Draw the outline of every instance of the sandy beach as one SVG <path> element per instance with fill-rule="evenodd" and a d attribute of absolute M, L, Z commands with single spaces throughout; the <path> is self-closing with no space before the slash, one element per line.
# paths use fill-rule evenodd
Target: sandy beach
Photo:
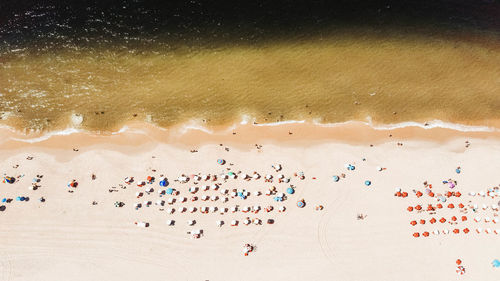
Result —
<path fill-rule="evenodd" d="M 13 199 L 0 214 L 0 280 L 305 280 L 460 280 L 498 280 L 500 272 L 490 264 L 498 255 L 500 224 L 494 222 L 498 215 L 498 194 L 487 190 L 498 186 L 500 143 L 496 132 L 466 133 L 443 129 L 405 129 L 384 131 L 349 126 L 335 129 L 299 124 L 273 127 L 244 126 L 217 135 L 191 130 L 181 140 L 168 138 L 162 132 L 143 134 L 131 131 L 115 135 L 95 136 L 80 134 L 53 137 L 44 141 L 29 143 L 4 138 L 0 148 L 2 176 L 15 177 L 15 183 L 1 183 L 0 198 Z M 182 175 L 217 175 L 216 181 L 192 178 L 186 183 L 175 181 Z M 246 199 L 230 196 L 233 189 L 250 192 Z M 245 257 L 242 252 L 244 244 L 252 244 L 256 248 Z M 180 194 L 159 196 L 158 192 L 169 188 Z M 461 260 L 466 274 L 457 275 L 457 259 Z M 245 218 L 261 220 L 261 224 L 244 225 Z M 204 214 L 199 211 L 205 207 L 218 207 L 217 211 Z M 202 229 L 201 237 L 195 240 L 188 232 Z M 138 187 L 149 176 L 156 179 L 153 183 Z M 406 198 L 394 196 L 398 189 L 409 194 Z M 165 176 L 169 186 L 161 187 L 158 180 Z M 203 196 L 218 196 L 216 201 L 202 201 Z M 252 176 L 255 171 L 260 179 L 243 179 L 244 174 Z M 408 207 L 423 206 L 423 211 L 407 211 Z M 273 200 L 280 193 L 286 194 L 283 202 Z M 264 195 L 273 185 L 277 194 Z M 134 222 L 147 222 L 149 227 L 138 227 Z M 297 201 L 305 200 L 305 207 L 297 208 Z M 79 183 L 75 188 L 66 186 L 73 180 Z M 32 191 L 33 180 L 39 180 L 37 189 Z M 134 182 L 126 184 L 125 177 L 134 177 Z M 193 186 L 199 189 L 194 195 L 188 191 Z M 28 197 L 30 201 L 17 201 L 19 196 Z M 263 208 L 256 213 L 251 211 L 255 205 Z M 225 221 L 221 228 L 215 224 L 218 220 Z M 274 206 L 270 213 L 263 210 L 268 206 Z M 294 194 L 287 194 L 288 187 L 293 187 Z M 278 163 L 283 167 L 279 172 L 274 169 Z M 115 208 L 115 202 L 122 202 L 124 206 Z M 169 206 L 169 197 L 178 200 Z M 437 202 L 442 194 L 447 202 Z M 187 224 L 189 220 L 197 221 L 192 227 Z M 272 182 L 265 182 L 266 176 L 272 176 Z M 232 220 L 238 220 L 238 226 L 231 226 Z M 224 165 L 218 164 L 217 159 L 225 159 Z M 180 203 L 180 197 L 187 197 L 187 202 Z M 446 192 L 461 193 L 447 197 Z M 198 209 L 193 214 L 189 210 L 192 206 Z M 426 187 L 436 196 L 428 196 Z M 174 225 L 167 225 L 168 220 L 176 221 Z M 427 211 L 429 203 L 435 211 Z M 285 182 L 278 182 L 281 173 Z M 156 205 L 163 199 L 164 206 Z M 230 211 L 236 205 L 239 211 Z"/>

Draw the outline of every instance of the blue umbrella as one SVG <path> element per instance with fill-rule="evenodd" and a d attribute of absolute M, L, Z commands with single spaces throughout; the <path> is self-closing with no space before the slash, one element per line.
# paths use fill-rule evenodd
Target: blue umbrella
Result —
<path fill-rule="evenodd" d="M 334 177 L 333 175 L 333 180 L 336 182 L 338 182 L 340 178 L 339 177 L 335 175 Z"/>
<path fill-rule="evenodd" d="M 278 202 L 278 201 L 282 201 L 282 198 L 280 197 L 274 197 L 273 199 Z"/>
<path fill-rule="evenodd" d="M 495 267 L 500 267 L 500 261 L 497 259 L 496 259 L 492 261 L 492 265 Z"/>
<path fill-rule="evenodd" d="M 168 188 L 166 191 L 166 193 L 170 195 L 173 194 L 173 189 L 172 188 Z"/>
<path fill-rule="evenodd" d="M 457 168 L 456 171 L 457 174 L 460 174 L 461 170 L 460 168 Z"/>
<path fill-rule="evenodd" d="M 7 201 L 7 198 L 3 198 L 1 202 L 4 203 Z"/>
<path fill-rule="evenodd" d="M 305 202 L 302 200 L 297 202 L 297 206 L 300 208 L 303 208 L 305 206 Z"/>
<path fill-rule="evenodd" d="M 21 201 L 21 197 L 19 195 L 17 198 L 16 196 L 16 201 Z"/>
<path fill-rule="evenodd" d="M 225 160 L 221 159 L 219 159 L 218 158 L 217 163 L 221 165 L 225 164 Z"/>
<path fill-rule="evenodd" d="M 20 198 L 21 201 L 25 201 L 26 199 L 26 197 L 22 196 Z"/>
<path fill-rule="evenodd" d="M 367 180 L 366 179 L 365 184 L 366 186 L 370 186 L 371 185 L 371 181 Z"/>
<path fill-rule="evenodd" d="M 4 178 L 6 182 L 11 184 L 15 182 L 15 178 L 13 177 L 6 177 Z"/>
<path fill-rule="evenodd" d="M 293 194 L 294 193 L 294 189 L 290 187 L 288 188 L 287 189 L 287 193 L 289 194 Z"/>
<path fill-rule="evenodd" d="M 350 171 L 355 170 L 355 166 L 354 166 L 350 164 L 349 163 L 348 170 L 352 170 Z"/>
<path fill-rule="evenodd" d="M 167 186 L 167 181 L 165 180 L 161 180 L 159 183 L 159 185 L 163 187 Z"/>

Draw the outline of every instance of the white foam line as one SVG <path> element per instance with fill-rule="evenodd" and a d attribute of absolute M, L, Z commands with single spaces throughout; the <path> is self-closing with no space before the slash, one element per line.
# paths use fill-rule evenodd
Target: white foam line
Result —
<path fill-rule="evenodd" d="M 43 135 L 39 137 L 33 138 L 24 139 L 20 138 L 12 138 L 12 140 L 29 143 L 34 143 L 43 141 L 47 140 L 53 136 L 70 135 L 76 133 L 82 132 L 83 131 L 73 128 L 68 128 L 64 130 L 63 130 L 46 133 Z"/>

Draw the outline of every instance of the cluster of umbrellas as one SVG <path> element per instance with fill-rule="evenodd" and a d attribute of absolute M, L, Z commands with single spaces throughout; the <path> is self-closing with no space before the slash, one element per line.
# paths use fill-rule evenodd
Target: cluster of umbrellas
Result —
<path fill-rule="evenodd" d="M 5 183 L 13 184 L 16 180 L 14 177 L 6 176 L 3 181 Z"/>

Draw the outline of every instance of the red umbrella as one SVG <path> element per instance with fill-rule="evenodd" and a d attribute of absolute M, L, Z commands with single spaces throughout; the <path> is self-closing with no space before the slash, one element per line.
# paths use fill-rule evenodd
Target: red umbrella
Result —
<path fill-rule="evenodd" d="M 452 231 L 456 234 L 460 233 L 459 232 L 459 229 L 455 229 Z"/>
<path fill-rule="evenodd" d="M 456 262 L 457 265 L 461 265 L 462 261 L 459 259 L 457 259 Z"/>
<path fill-rule="evenodd" d="M 418 206 L 415 206 L 416 211 L 417 210 L 421 210 L 422 209 L 421 205 L 416 205 Z"/>
<path fill-rule="evenodd" d="M 456 193 L 455 191 L 455 195 L 456 197 L 460 197 L 461 195 L 461 193 L 457 191 Z"/>
<path fill-rule="evenodd" d="M 460 207 L 458 208 L 464 208 L 464 206 L 461 202 L 458 206 Z"/>
<path fill-rule="evenodd" d="M 443 208 L 442 204 L 439 203 L 435 206 L 440 209 Z"/>
<path fill-rule="evenodd" d="M 457 219 L 454 215 L 451 219 L 452 221 L 456 221 Z"/>
<path fill-rule="evenodd" d="M 427 232 L 423 232 L 422 234 L 424 237 L 428 237 L 429 236 L 429 232 L 425 231 Z"/>
<path fill-rule="evenodd" d="M 430 203 L 427 208 L 427 211 L 434 211 L 435 209 Z"/>
<path fill-rule="evenodd" d="M 398 191 L 395 195 L 398 197 L 402 197 L 402 193 Z"/>
<path fill-rule="evenodd" d="M 418 223 L 416 221 L 412 221 L 409 223 L 413 226 L 414 226 Z"/>
<path fill-rule="evenodd" d="M 464 230 L 463 228 L 463 232 L 467 234 L 469 231 L 468 227 L 467 229 L 466 227 Z"/>
<path fill-rule="evenodd" d="M 446 194 L 446 197 L 451 197 L 452 196 L 452 192 L 448 191 Z"/>
<path fill-rule="evenodd" d="M 454 208 L 454 204 L 450 204 L 449 203 L 448 208 L 453 209 Z"/>
<path fill-rule="evenodd" d="M 439 221 L 442 223 L 446 222 L 446 219 L 445 218 L 441 218 Z"/>
<path fill-rule="evenodd" d="M 466 216 L 462 216 L 461 219 L 463 221 L 467 221 L 467 217 Z"/>
<path fill-rule="evenodd" d="M 425 220 L 421 219 L 420 222 L 420 224 L 425 224 Z"/>
<path fill-rule="evenodd" d="M 430 221 L 431 224 L 433 224 L 437 221 L 436 220 L 435 218 L 431 218 Z"/>
<path fill-rule="evenodd" d="M 403 192 L 402 195 L 402 197 L 407 197 L 408 195 L 408 193 L 407 192 Z"/>
<path fill-rule="evenodd" d="M 417 197 L 420 197 L 424 194 L 422 192 L 418 191 L 416 194 Z"/>
<path fill-rule="evenodd" d="M 436 195 L 432 192 L 431 192 L 427 194 L 431 197 L 434 197 Z"/>
<path fill-rule="evenodd" d="M 415 232 L 414 234 L 413 232 L 413 237 L 418 237 L 421 235 L 417 232 Z"/>
<path fill-rule="evenodd" d="M 413 211 L 413 207 L 411 206 L 410 206 L 406 209 L 410 212 Z"/>

